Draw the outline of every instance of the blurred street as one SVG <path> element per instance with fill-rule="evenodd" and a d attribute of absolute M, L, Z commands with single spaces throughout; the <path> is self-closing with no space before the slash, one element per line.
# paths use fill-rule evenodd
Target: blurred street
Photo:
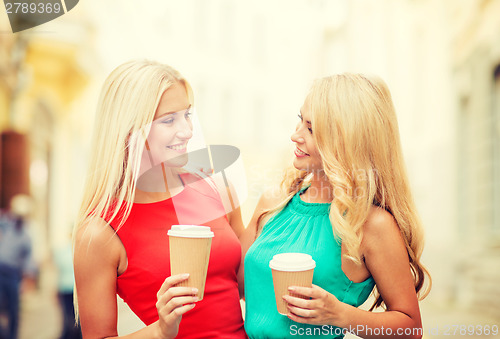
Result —
<path fill-rule="evenodd" d="M 484 317 L 466 310 L 455 309 L 434 304 L 423 301 L 421 304 L 421 311 L 424 328 L 424 339 L 431 339 L 458 338 L 467 338 L 471 339 L 480 338 L 500 338 L 500 323 L 492 319 Z M 493 333 L 497 332 L 497 335 L 485 335 L 484 333 L 480 335 L 481 331 L 484 332 L 487 328 L 492 329 L 496 329 Z"/>
<path fill-rule="evenodd" d="M 55 267 L 48 267 L 41 271 L 38 290 L 27 291 L 21 295 L 21 313 L 19 333 L 19 339 L 54 339 L 59 337 L 62 324 L 62 317 L 57 297 L 57 275 Z"/>
<path fill-rule="evenodd" d="M 57 296 L 57 272 L 54 266 L 50 266 L 43 269 L 40 278 L 39 289 L 35 291 L 28 291 L 22 295 L 21 316 L 19 334 L 19 339 L 55 339 L 59 338 L 61 332 L 62 320 L 61 310 Z M 118 330 L 120 335 L 130 333 L 143 326 L 142 322 L 133 314 L 123 302 L 119 298 L 119 313 Z"/>

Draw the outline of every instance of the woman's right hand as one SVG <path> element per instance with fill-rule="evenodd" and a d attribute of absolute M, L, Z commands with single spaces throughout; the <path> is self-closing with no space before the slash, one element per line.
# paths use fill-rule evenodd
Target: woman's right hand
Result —
<path fill-rule="evenodd" d="M 198 291 L 196 288 L 184 287 L 175 287 L 175 285 L 189 278 L 189 274 L 178 274 L 180 275 L 170 276 L 165 280 L 157 294 L 157 301 L 156 305 L 159 317 L 160 338 L 169 339 L 174 338 L 177 336 L 182 315 L 195 307 L 195 302 L 199 299 L 196 295 Z"/>

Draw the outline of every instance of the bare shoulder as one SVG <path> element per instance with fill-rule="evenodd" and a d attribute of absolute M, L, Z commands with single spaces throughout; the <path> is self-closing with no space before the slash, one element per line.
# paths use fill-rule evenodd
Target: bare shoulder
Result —
<path fill-rule="evenodd" d="M 86 262 L 100 261 L 102 263 L 106 262 L 114 266 L 118 267 L 125 255 L 126 258 L 125 250 L 118 236 L 112 227 L 105 221 L 101 218 L 95 217 L 88 220 L 76 230 L 74 246 L 75 256 L 75 264 Z"/>
<path fill-rule="evenodd" d="M 109 243 L 116 236 L 115 232 L 109 224 L 101 218 L 97 217 L 93 217 L 86 220 L 77 230 L 75 234 L 75 246 L 89 246 L 98 247 Z"/>
<path fill-rule="evenodd" d="M 382 232 L 399 231 L 395 218 L 386 210 L 380 207 L 373 206 L 370 211 L 367 219 L 364 226 L 364 232 L 367 233 L 379 234 Z"/>
<path fill-rule="evenodd" d="M 270 188 L 263 193 L 260 198 L 256 206 L 252 217 L 247 227 L 245 232 L 246 234 L 245 238 L 249 239 L 253 242 L 257 233 L 257 225 L 260 217 L 263 213 L 272 209 L 282 202 L 284 198 L 280 192 L 278 188 Z"/>
<path fill-rule="evenodd" d="M 402 242 L 402 239 L 400 231 L 396 221 L 392 214 L 382 208 L 373 206 L 363 227 L 363 238 L 362 245 L 364 249 L 363 252 L 376 248 L 385 246 L 389 246 L 395 242 Z"/>

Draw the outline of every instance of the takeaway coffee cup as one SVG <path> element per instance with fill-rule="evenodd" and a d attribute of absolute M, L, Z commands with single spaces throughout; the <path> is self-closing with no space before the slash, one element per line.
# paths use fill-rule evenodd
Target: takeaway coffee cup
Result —
<path fill-rule="evenodd" d="M 312 282 L 314 269 L 316 265 L 315 262 L 310 255 L 302 253 L 283 253 L 272 256 L 274 258 L 270 261 L 269 265 L 272 271 L 273 281 L 277 308 L 279 313 L 285 315 L 288 313 L 287 304 L 282 297 L 287 294 L 291 295 L 291 296 L 304 298 L 303 296 L 293 293 L 288 293 L 288 287 L 293 286 L 312 287 Z"/>
<path fill-rule="evenodd" d="M 211 247 L 212 238 L 214 234 L 209 227 L 205 226 L 187 225 L 173 225 L 168 232 L 170 245 L 170 255 L 171 275 L 189 273 L 189 278 L 176 286 L 194 287 L 199 291 L 197 295 L 200 301 L 203 299 Z"/>

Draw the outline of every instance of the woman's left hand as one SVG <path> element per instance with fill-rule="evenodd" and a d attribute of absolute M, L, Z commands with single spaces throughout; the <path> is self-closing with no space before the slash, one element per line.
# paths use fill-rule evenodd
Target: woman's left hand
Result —
<path fill-rule="evenodd" d="M 288 308 L 291 313 L 288 314 L 288 317 L 295 322 L 316 325 L 335 325 L 341 312 L 341 307 L 346 304 L 339 301 L 335 296 L 323 289 L 313 284 L 311 288 L 292 286 L 289 288 L 289 292 L 301 295 L 306 297 L 309 299 L 304 299 L 287 295 L 283 296 L 283 299 L 289 304 Z"/>

